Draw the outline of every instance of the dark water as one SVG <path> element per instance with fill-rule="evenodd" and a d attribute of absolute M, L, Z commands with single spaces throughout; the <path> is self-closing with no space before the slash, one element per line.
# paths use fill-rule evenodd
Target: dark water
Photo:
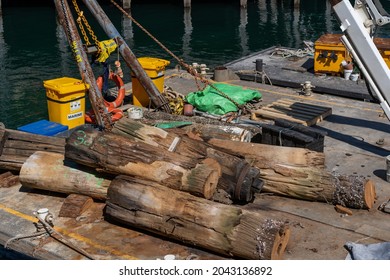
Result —
<path fill-rule="evenodd" d="M 303 40 L 315 41 L 322 34 L 339 32 L 338 24 L 331 13 L 328 1 L 322 0 L 301 0 L 301 9 L 292 9 L 291 0 L 249 0 L 247 9 L 239 9 L 238 1 L 192 1 L 192 8 L 189 13 L 184 11 L 181 0 L 153 2 L 133 1 L 132 14 L 137 20 L 174 53 L 188 63 L 195 62 L 207 64 L 210 69 L 227 62 L 274 45 L 300 48 L 304 47 Z M 0 18 L 0 119 L 8 128 L 14 129 L 21 125 L 43 119 L 48 119 L 45 89 L 42 81 L 66 76 L 80 79 L 80 75 L 61 26 L 57 25 L 55 5 L 50 1 L 46 5 L 34 6 L 15 6 L 3 5 L 3 14 Z M 163 58 L 171 61 L 170 67 L 176 66 L 176 61 L 170 57 L 155 43 L 128 19 L 106 1 L 103 8 L 137 57 L 148 56 Z M 99 39 L 104 41 L 107 37 L 86 8 L 82 7 Z M 389 28 L 384 27 L 380 35 L 387 38 Z M 129 69 L 124 68 L 126 82 L 130 80 Z M 108 62 L 113 63 L 119 56 L 115 52 Z M 385 8 L 390 11 L 390 1 L 382 1 Z M 94 67 L 95 74 L 101 74 L 102 68 Z"/>

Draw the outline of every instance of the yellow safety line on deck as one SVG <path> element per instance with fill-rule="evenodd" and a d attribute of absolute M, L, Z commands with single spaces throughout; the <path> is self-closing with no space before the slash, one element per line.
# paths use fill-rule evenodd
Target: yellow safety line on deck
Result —
<path fill-rule="evenodd" d="M 138 260 L 138 258 L 126 254 L 118 250 L 113 249 L 109 247 L 101 245 L 95 242 L 90 239 L 62 228 L 55 226 L 53 228 L 60 233 L 77 240 L 81 242 L 84 242 L 93 247 L 100 250 L 103 250 L 111 254 L 122 257 L 122 258 L 132 260 Z M 31 222 L 36 222 L 39 220 L 38 219 L 32 216 L 28 215 L 25 214 L 1 204 L 0 205 L 0 210 L 2 210 L 17 217 L 22 218 Z"/>

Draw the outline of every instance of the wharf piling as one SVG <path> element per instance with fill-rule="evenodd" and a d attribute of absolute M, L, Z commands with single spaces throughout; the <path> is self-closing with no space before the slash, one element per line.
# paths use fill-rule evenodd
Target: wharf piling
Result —
<path fill-rule="evenodd" d="M 127 9 L 125 10 L 131 9 L 132 0 L 121 0 L 122 8 Z M 183 4 L 184 8 L 191 8 L 192 2 L 191 0 L 183 0 Z M 300 6 L 300 0 L 292 0 L 294 8 L 298 9 Z M 247 8 L 247 0 L 240 0 L 240 7 L 243 8 Z M 0 0 L 0 17 L 2 13 L 2 0 Z"/>
<path fill-rule="evenodd" d="M 131 7 L 131 0 L 122 0 L 122 7 L 125 9 L 130 9 Z"/>

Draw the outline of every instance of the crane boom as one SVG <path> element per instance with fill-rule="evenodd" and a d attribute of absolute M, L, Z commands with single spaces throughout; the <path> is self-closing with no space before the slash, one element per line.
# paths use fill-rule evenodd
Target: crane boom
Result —
<path fill-rule="evenodd" d="M 378 0 L 356 0 L 353 8 L 349 0 L 330 0 L 333 9 L 341 25 L 341 30 L 344 35 L 340 38 L 344 44 L 351 53 L 355 61 L 366 79 L 366 81 L 371 87 L 387 117 L 390 121 L 390 92 L 388 89 L 390 85 L 390 71 L 379 51 L 374 43 L 373 38 L 374 30 L 379 26 L 389 23 L 390 19 L 384 11 L 381 4 Z"/>

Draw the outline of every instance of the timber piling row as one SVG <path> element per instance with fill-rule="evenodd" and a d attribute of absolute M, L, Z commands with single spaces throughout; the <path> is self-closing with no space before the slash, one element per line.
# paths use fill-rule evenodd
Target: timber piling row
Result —
<path fill-rule="evenodd" d="M 122 4 L 123 8 L 128 9 L 132 8 L 131 7 L 131 0 L 122 0 Z M 184 8 L 191 8 L 192 0 L 183 0 L 183 4 Z M 240 7 L 242 8 L 246 8 L 247 6 L 247 0 L 239 0 Z M 299 8 L 300 4 L 300 0 L 292 0 L 295 8 Z"/>
<path fill-rule="evenodd" d="M 122 0 L 120 1 L 123 8 L 127 10 L 127 9 L 131 9 L 132 0 Z M 192 0 L 183 0 L 183 5 L 185 9 L 191 8 L 192 2 Z M 247 8 L 247 0 L 239 0 L 239 4 L 241 8 Z M 300 6 L 300 0 L 292 0 L 294 8 L 299 8 Z M 2 13 L 2 0 L 0 0 L 0 17 Z"/>

